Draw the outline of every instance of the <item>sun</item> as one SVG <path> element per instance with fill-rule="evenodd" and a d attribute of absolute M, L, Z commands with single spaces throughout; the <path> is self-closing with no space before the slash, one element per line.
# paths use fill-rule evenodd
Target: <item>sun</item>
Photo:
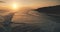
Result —
<path fill-rule="evenodd" d="M 12 11 L 16 12 L 17 10 L 18 12 L 18 4 L 16 3 L 12 3 L 11 6 Z"/>
<path fill-rule="evenodd" d="M 15 3 L 13 3 L 12 6 L 13 9 L 17 9 L 17 4 Z"/>

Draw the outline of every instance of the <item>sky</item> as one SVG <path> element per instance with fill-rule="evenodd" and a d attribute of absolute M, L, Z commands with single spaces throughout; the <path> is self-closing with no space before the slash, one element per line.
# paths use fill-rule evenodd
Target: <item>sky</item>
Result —
<path fill-rule="evenodd" d="M 0 3 L 1 6 L 7 6 L 12 5 L 13 2 L 16 3 L 21 7 L 26 6 L 35 8 L 40 7 L 49 6 L 60 5 L 60 0 L 0 0 L 1 1 L 7 2 L 5 3 Z"/>

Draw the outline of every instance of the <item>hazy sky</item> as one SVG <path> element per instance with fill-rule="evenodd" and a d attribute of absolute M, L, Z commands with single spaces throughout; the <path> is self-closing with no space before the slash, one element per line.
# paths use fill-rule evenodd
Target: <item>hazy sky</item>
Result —
<path fill-rule="evenodd" d="M 47 6 L 56 5 L 60 5 L 60 0 L 0 0 L 1 1 L 5 1 L 7 3 L 1 3 L 3 4 L 0 3 L 2 5 L 10 5 L 14 2 L 18 3 L 19 6 L 29 6 L 38 7 Z"/>

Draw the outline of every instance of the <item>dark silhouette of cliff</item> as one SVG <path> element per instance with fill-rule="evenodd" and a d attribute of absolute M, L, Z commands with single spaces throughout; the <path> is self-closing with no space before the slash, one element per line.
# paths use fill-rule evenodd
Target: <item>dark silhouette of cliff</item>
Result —
<path fill-rule="evenodd" d="M 54 6 L 44 7 L 36 9 L 34 10 L 37 11 L 40 13 L 44 13 L 48 16 L 52 17 L 52 19 L 51 20 L 57 23 L 60 23 L 60 5 L 58 5 Z"/>
<path fill-rule="evenodd" d="M 36 11 L 46 13 L 56 14 L 60 14 L 60 5 L 58 5 L 54 6 L 44 7 L 36 9 Z"/>

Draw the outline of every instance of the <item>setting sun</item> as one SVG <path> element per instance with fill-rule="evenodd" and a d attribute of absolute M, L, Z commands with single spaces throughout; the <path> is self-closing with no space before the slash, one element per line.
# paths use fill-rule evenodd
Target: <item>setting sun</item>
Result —
<path fill-rule="evenodd" d="M 17 4 L 15 3 L 13 3 L 12 6 L 13 9 L 17 9 Z"/>
<path fill-rule="evenodd" d="M 11 6 L 11 10 L 12 8 L 13 12 L 16 12 L 18 9 L 18 4 L 16 3 L 12 3 Z"/>

